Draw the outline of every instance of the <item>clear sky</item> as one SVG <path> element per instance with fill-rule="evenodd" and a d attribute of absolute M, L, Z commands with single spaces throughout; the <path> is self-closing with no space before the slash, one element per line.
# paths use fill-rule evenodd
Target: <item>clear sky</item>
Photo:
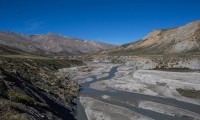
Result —
<path fill-rule="evenodd" d="M 62 34 L 66 36 L 75 37 L 81 38 L 87 40 L 92 40 L 109 43 L 118 44 L 122 44 L 132 42 L 140 39 L 146 35 L 149 32 L 155 29 L 169 28 L 183 25 L 189 22 L 196 20 L 200 20 L 200 0 L 0 0 L 0 30 L 8 30 L 21 33 L 30 34 L 44 34 L 50 32 Z"/>

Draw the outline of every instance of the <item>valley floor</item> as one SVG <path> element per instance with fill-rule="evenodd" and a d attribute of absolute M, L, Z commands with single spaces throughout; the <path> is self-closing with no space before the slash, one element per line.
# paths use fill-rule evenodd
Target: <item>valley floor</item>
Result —
<path fill-rule="evenodd" d="M 57 74 L 61 76 L 65 76 L 67 74 L 76 81 L 80 84 L 83 89 L 80 93 L 79 98 L 77 101 L 77 119 L 80 120 L 149 120 L 153 119 L 158 120 L 200 120 L 200 97 L 199 93 L 200 87 L 200 82 L 199 80 L 200 76 L 200 72 L 172 72 L 168 71 L 146 70 L 138 70 L 133 67 L 123 65 L 111 64 L 90 64 L 85 66 L 61 69 L 59 71 Z"/>

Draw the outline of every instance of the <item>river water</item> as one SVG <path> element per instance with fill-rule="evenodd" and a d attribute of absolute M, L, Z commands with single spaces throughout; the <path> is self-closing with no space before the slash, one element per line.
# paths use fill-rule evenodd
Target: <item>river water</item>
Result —
<path fill-rule="evenodd" d="M 108 76 L 98 79 L 97 80 L 96 76 L 92 76 L 93 80 L 82 84 L 80 84 L 83 90 L 79 93 L 79 96 L 88 96 L 94 98 L 103 102 L 119 106 L 123 107 L 138 113 L 156 120 L 191 120 L 193 119 L 186 116 L 172 116 L 156 112 L 150 110 L 144 109 L 137 107 L 137 104 L 141 101 L 150 101 L 158 103 L 160 103 L 168 105 L 173 106 L 187 110 L 200 114 L 200 105 L 179 101 L 175 99 L 167 98 L 160 97 L 147 95 L 130 92 L 121 91 L 119 90 L 103 91 L 90 88 L 90 84 L 97 82 L 97 81 L 108 80 L 112 79 L 117 71 L 117 68 L 120 66 L 116 66 L 111 69 Z M 88 120 L 83 106 L 81 104 L 78 98 L 77 101 L 77 109 L 76 113 L 77 120 Z M 109 100 L 105 100 L 100 96 L 107 95 L 114 99 Z"/>

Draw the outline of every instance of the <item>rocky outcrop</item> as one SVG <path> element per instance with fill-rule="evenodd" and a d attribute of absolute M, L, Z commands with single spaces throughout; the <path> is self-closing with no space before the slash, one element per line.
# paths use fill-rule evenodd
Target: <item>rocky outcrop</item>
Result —
<path fill-rule="evenodd" d="M 184 69 L 188 69 L 199 70 L 200 68 L 200 58 L 197 56 L 145 56 L 147 57 L 143 56 L 116 56 L 100 55 L 96 55 L 86 59 L 91 61 L 91 60 L 95 63 L 105 63 L 109 62 L 116 63 L 125 63 L 126 65 L 135 67 L 139 69 L 168 69 L 175 68 Z"/>
<path fill-rule="evenodd" d="M 135 59 L 131 61 L 126 62 L 126 65 L 131 66 L 135 66 L 139 68 L 140 69 L 171 69 L 175 68 L 176 69 L 185 69 L 200 70 L 200 59 L 198 58 L 150 58 L 152 59 L 146 58 L 138 58 L 136 59 Z"/>

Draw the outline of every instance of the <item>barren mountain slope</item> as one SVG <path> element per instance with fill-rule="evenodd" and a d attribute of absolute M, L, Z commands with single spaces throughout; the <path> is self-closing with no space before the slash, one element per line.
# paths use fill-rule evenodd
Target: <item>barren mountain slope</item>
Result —
<path fill-rule="evenodd" d="M 91 41 L 82 40 L 77 38 L 72 38 L 61 35 L 56 34 L 52 33 L 45 34 L 39 35 L 28 35 L 20 34 L 12 32 L 2 31 L 4 32 L 0 32 L 0 44 L 5 45 L 23 50 L 24 51 L 40 53 L 51 54 L 69 55 L 74 54 L 85 54 L 92 53 L 107 49 L 108 49 L 115 46 L 114 45 L 97 42 Z"/>
<path fill-rule="evenodd" d="M 186 53 L 199 54 L 200 52 L 200 21 L 194 21 L 184 26 L 170 29 L 155 30 L 151 32 L 146 36 L 140 40 L 139 41 L 117 47 L 101 52 L 101 53 L 116 54 L 122 55 L 123 54 L 131 55 L 150 54 L 154 54 L 152 55 L 159 54 L 175 54 Z"/>

